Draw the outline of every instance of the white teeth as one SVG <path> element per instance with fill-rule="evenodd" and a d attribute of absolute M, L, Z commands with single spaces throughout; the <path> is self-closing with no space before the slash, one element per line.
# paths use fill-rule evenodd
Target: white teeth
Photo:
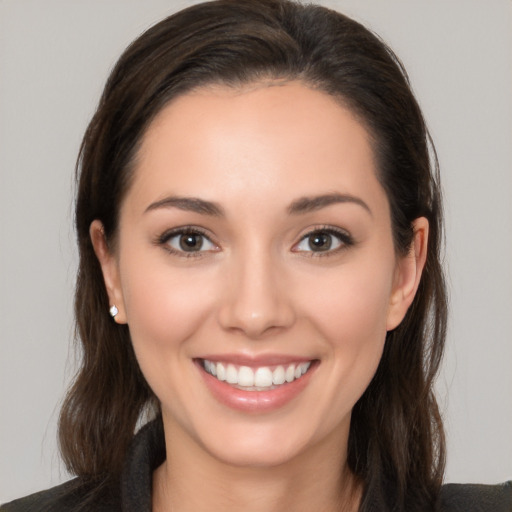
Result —
<path fill-rule="evenodd" d="M 272 387 L 292 382 L 306 373 L 310 367 L 311 362 L 296 364 L 291 364 L 286 367 L 279 365 L 273 371 L 268 367 L 265 366 L 254 369 L 247 366 L 236 367 L 235 365 L 203 360 L 203 366 L 206 372 L 214 376 L 219 380 L 251 390 L 259 390 L 272 389 Z"/>
<path fill-rule="evenodd" d="M 257 387 L 268 387 L 272 385 L 272 371 L 267 367 L 261 367 L 256 370 L 254 378 L 254 385 Z"/>
<path fill-rule="evenodd" d="M 221 363 L 217 363 L 216 368 L 217 376 L 216 374 L 217 379 L 221 381 L 225 381 L 226 379 L 226 371 L 224 365 Z"/>
<path fill-rule="evenodd" d="M 236 369 L 232 364 L 228 364 L 226 371 L 226 381 L 230 384 L 237 384 L 238 382 L 238 373 Z"/>
<path fill-rule="evenodd" d="M 285 371 L 283 367 L 284 366 L 279 366 L 273 371 L 272 381 L 274 385 L 279 385 L 284 384 L 285 380 Z"/>
<path fill-rule="evenodd" d="M 251 387 L 255 385 L 255 378 L 253 370 L 249 367 L 243 366 L 239 369 L 238 376 L 238 385 L 246 387 Z"/>
<path fill-rule="evenodd" d="M 301 374 L 302 375 L 304 375 L 307 371 L 309 368 L 311 364 L 310 362 L 308 362 L 300 364 Z"/>
<path fill-rule="evenodd" d="M 286 382 L 292 382 L 295 378 L 295 367 L 294 365 L 290 365 L 286 370 L 285 376 Z"/>

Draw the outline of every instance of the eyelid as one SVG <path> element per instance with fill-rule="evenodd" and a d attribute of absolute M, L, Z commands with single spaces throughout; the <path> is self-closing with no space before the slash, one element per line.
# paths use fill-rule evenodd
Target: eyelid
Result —
<path fill-rule="evenodd" d="M 155 244 L 161 246 L 170 253 L 178 256 L 187 258 L 192 257 L 201 257 L 205 255 L 205 253 L 218 252 L 220 249 L 217 243 L 214 241 L 212 236 L 203 228 L 196 226 L 186 225 L 169 229 L 165 231 L 155 239 Z M 189 234 L 200 235 L 210 242 L 216 249 L 211 249 L 195 251 L 183 251 L 175 248 L 169 245 L 169 242 L 172 238 Z"/>
<path fill-rule="evenodd" d="M 347 230 L 337 227 L 329 225 L 319 225 L 308 228 L 307 232 L 300 237 L 299 241 L 294 244 L 292 248 L 292 252 L 300 253 L 309 257 L 321 257 L 334 255 L 354 245 L 355 241 L 352 236 Z M 341 244 L 337 247 L 324 251 L 302 250 L 297 250 L 297 247 L 309 237 L 316 233 L 324 233 L 336 237 Z"/>

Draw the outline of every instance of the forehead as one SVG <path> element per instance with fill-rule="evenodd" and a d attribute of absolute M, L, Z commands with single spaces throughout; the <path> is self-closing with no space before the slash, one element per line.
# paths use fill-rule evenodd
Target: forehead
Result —
<path fill-rule="evenodd" d="M 362 195 L 384 194 L 376 177 L 373 153 L 368 132 L 353 113 L 332 97 L 297 82 L 275 84 L 258 84 L 235 89 L 225 86 L 214 86 L 202 88 L 176 98 L 157 115 L 144 136 L 138 156 L 132 188 L 139 195 L 148 195 L 147 200 L 157 200 L 159 195 L 171 194 L 199 196 L 217 201 L 229 201 L 241 195 L 248 201 L 262 202 L 279 196 L 284 200 L 319 192 L 324 193 L 336 192 Z"/>

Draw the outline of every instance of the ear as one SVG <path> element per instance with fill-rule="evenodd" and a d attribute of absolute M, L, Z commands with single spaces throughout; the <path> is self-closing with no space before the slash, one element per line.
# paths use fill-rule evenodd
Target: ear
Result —
<path fill-rule="evenodd" d="M 91 223 L 89 231 L 92 244 L 101 267 L 106 288 L 109 299 L 110 306 L 116 305 L 118 312 L 114 318 L 117 323 L 122 324 L 127 324 L 123 297 L 120 279 L 119 265 L 116 257 L 108 246 L 105 236 L 103 224 L 99 220 L 95 220 Z"/>
<path fill-rule="evenodd" d="M 400 324 L 413 301 L 419 285 L 421 277 L 425 264 L 427 253 L 429 225 L 428 220 L 424 217 L 420 217 L 413 222 L 413 226 L 414 236 L 412 245 L 408 254 L 400 259 L 397 263 L 395 273 L 393 290 L 390 299 L 387 320 L 387 331 L 393 330 Z"/>

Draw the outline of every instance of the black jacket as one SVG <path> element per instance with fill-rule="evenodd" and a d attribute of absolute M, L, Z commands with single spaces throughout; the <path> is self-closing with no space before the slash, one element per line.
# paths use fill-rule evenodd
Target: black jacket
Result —
<path fill-rule="evenodd" d="M 151 512 L 152 473 L 165 460 L 165 450 L 163 430 L 160 422 L 152 422 L 144 427 L 136 436 L 129 454 L 121 481 L 115 485 L 110 484 L 99 491 L 97 483 L 93 486 L 81 483 L 78 478 L 48 490 L 31 495 L 0 506 L 0 512 Z M 439 512 L 512 512 L 512 481 L 499 485 L 459 484 L 447 484 L 442 488 Z"/>

